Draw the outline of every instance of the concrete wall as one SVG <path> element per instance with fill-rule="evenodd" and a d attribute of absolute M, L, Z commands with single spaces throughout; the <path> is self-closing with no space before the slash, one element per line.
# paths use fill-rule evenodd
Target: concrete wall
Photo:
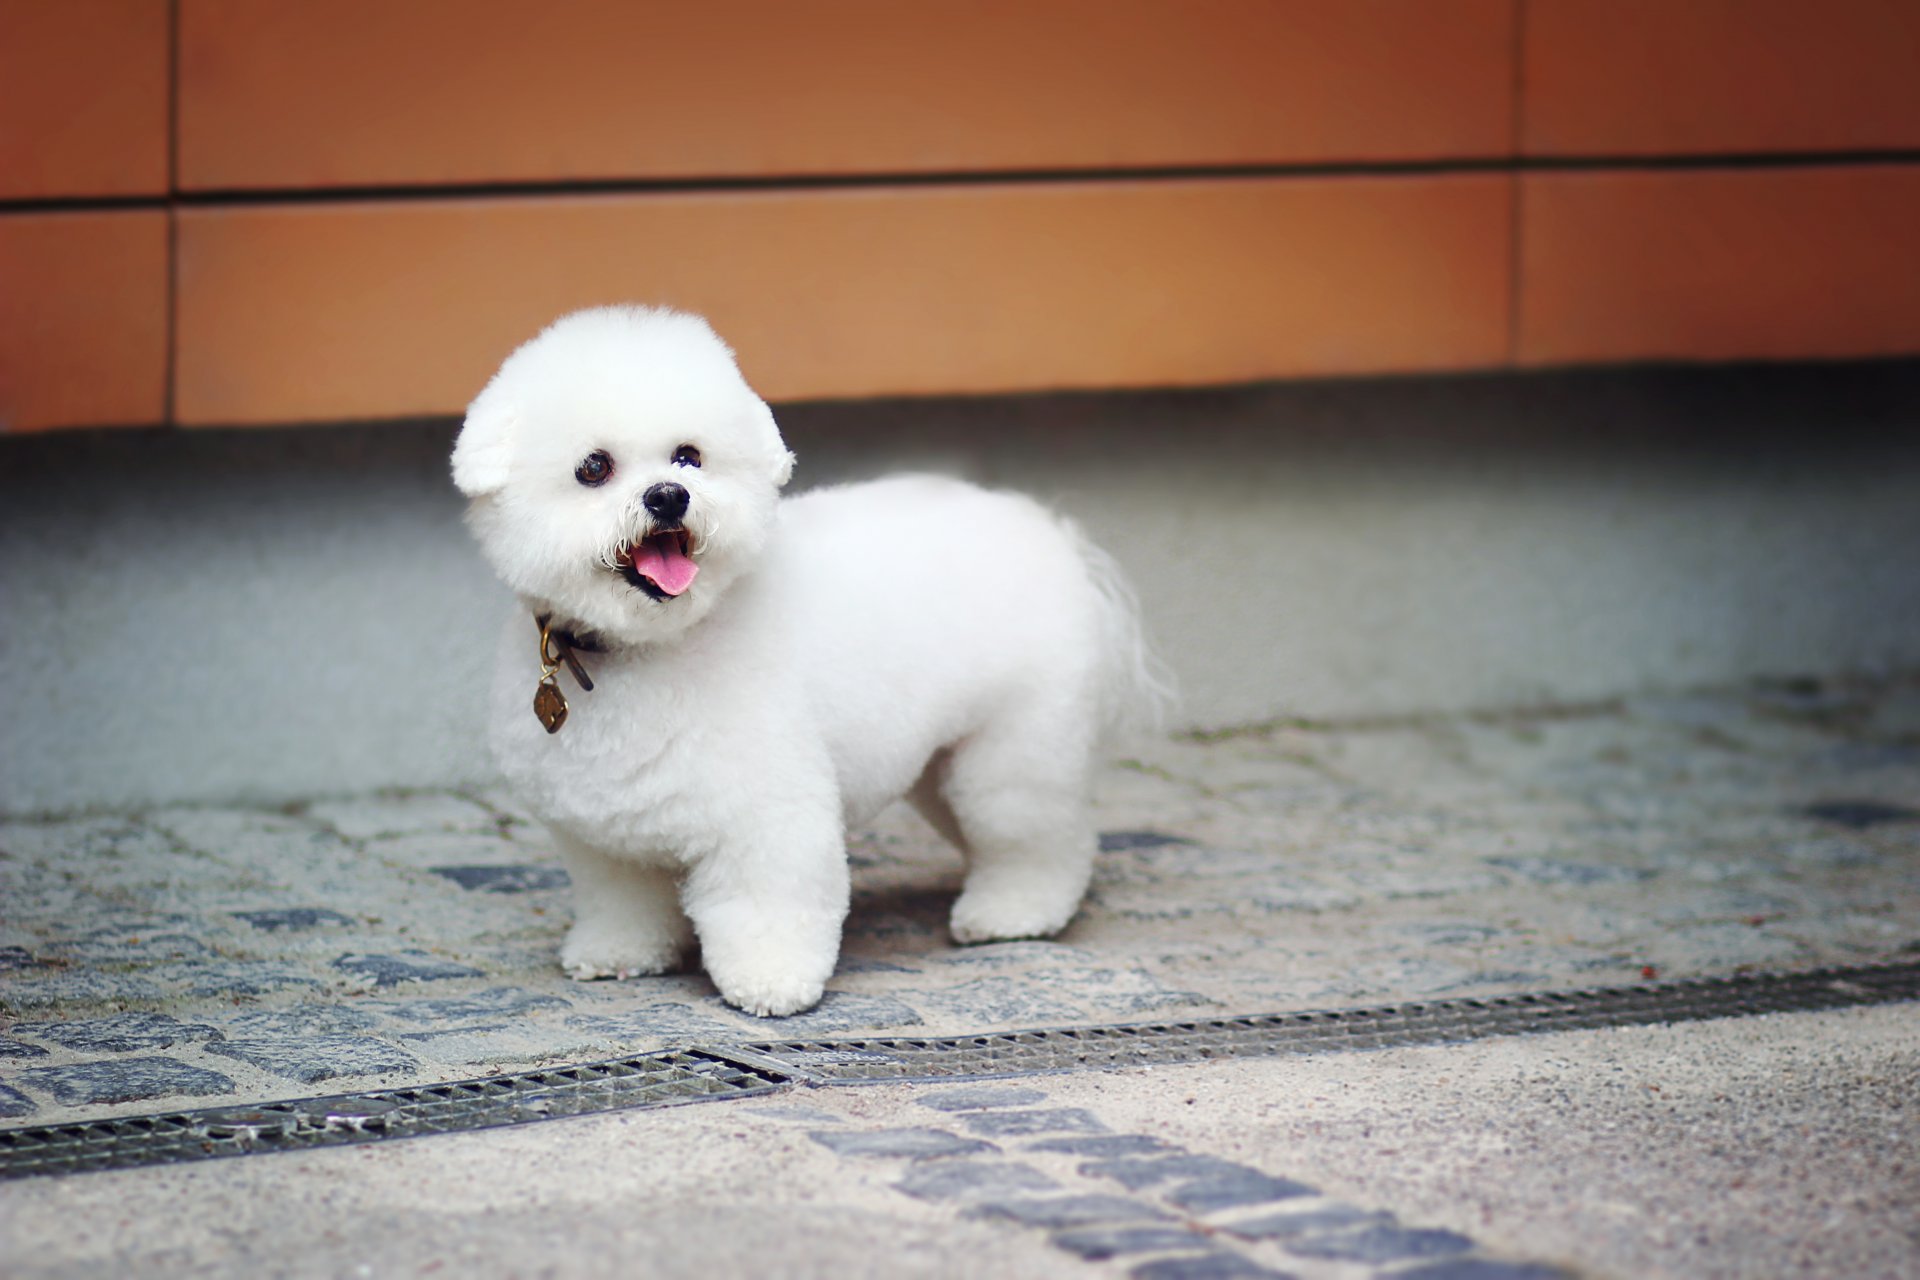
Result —
<path fill-rule="evenodd" d="M 1741 678 L 1920 666 L 1920 363 L 1812 368 L 1666 371 L 1301 384 L 1228 391 L 790 406 L 782 414 L 804 486 L 903 467 L 934 467 L 1055 498 L 1127 565 L 1145 601 L 1151 630 L 1186 688 L 1183 723 L 1216 727 L 1289 715 L 1334 716 L 1566 701 Z M 445 468 L 452 423 L 230 432 L 102 432 L 0 440 L 0 682 L 0 810 L 51 810 L 208 798 L 263 798 L 485 780 L 478 716 L 490 645 L 508 601 L 469 546 Z"/>

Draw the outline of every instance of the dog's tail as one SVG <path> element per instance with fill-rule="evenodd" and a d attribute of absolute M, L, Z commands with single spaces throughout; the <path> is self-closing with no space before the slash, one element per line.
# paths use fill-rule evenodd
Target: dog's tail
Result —
<path fill-rule="evenodd" d="M 1087 570 L 1097 596 L 1100 655 L 1098 686 L 1101 738 L 1109 747 L 1135 735 L 1160 732 L 1178 696 L 1172 672 L 1154 654 L 1142 626 L 1137 596 L 1117 563 L 1071 520 L 1061 520 Z"/>

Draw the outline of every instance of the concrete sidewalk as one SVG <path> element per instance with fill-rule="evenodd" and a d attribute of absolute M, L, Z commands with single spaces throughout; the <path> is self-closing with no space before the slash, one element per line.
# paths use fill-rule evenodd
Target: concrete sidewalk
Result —
<path fill-rule="evenodd" d="M 317 799 L 280 810 L 198 807 L 7 821 L 0 828 L 6 911 L 0 926 L 0 1112 L 17 1125 L 414 1084 L 689 1043 L 1157 1020 L 1891 959 L 1920 947 L 1920 681 L 1768 684 L 1541 712 L 1263 728 L 1159 742 L 1103 779 L 1104 857 L 1085 911 L 1059 940 L 956 949 L 943 934 L 959 861 L 904 817 L 854 841 L 857 895 L 840 971 L 818 1011 L 770 1024 L 728 1010 L 698 973 L 623 983 L 570 984 L 553 961 L 568 916 L 564 875 L 538 831 L 496 794 L 421 793 Z M 1605 1275 L 1895 1275 L 1920 1273 L 1920 1050 L 1911 1006 L 1422 1049 L 1042 1078 L 997 1087 L 948 1114 L 932 1088 L 855 1086 L 369 1147 L 17 1183 L 0 1189 L 8 1274 L 632 1274 L 1059 1274 L 1220 1275 L 1525 1274 L 1535 1264 Z M 951 1135 L 944 1155 L 870 1136 L 917 1128 Z M 1177 1189 L 1212 1176 L 1254 1198 L 1224 1206 Z M 1133 1169 L 1114 1140 L 1196 1165 Z M 1248 1225 L 1309 1209 L 1316 1224 Z M 1086 1211 L 1020 1204 L 1086 1196 Z M 1115 1260 L 1072 1261 L 1132 1242 Z"/>

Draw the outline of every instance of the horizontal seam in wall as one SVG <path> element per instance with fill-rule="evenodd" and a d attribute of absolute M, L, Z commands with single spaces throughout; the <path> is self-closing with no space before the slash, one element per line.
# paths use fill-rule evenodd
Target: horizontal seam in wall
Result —
<path fill-rule="evenodd" d="M 60 197 L 0 201 L 0 215 L 253 205 L 589 196 L 950 188 L 982 186 L 1071 186 L 1090 183 L 1551 174 L 1597 172 L 1688 172 L 1784 170 L 1920 164 L 1920 150 L 1649 156 L 1513 157 L 1279 165 L 963 171 L 654 179 L 627 179 L 365 186 L 205 189 L 136 196 Z"/>

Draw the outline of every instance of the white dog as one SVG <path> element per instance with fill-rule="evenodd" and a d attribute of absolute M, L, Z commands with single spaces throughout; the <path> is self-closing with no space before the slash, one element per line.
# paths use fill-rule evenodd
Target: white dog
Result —
<path fill-rule="evenodd" d="M 1076 913 L 1097 847 L 1086 795 L 1101 736 L 1150 709 L 1158 693 L 1128 593 L 1110 561 L 1066 523 L 1025 498 L 918 475 L 779 498 L 793 463 L 766 405 L 746 386 L 729 350 L 697 316 L 636 307 L 587 310 L 563 318 L 514 352 L 470 407 L 451 460 L 473 532 L 524 608 L 507 630 L 492 702 L 492 744 L 511 785 L 551 831 L 573 874 L 577 915 L 560 960 L 576 979 L 658 973 L 673 967 L 697 934 L 706 969 L 726 1001 L 757 1015 L 788 1015 L 815 1005 L 835 965 L 850 892 L 843 834 L 903 795 L 967 856 L 969 867 L 950 925 L 960 942 L 1052 935 Z"/>

